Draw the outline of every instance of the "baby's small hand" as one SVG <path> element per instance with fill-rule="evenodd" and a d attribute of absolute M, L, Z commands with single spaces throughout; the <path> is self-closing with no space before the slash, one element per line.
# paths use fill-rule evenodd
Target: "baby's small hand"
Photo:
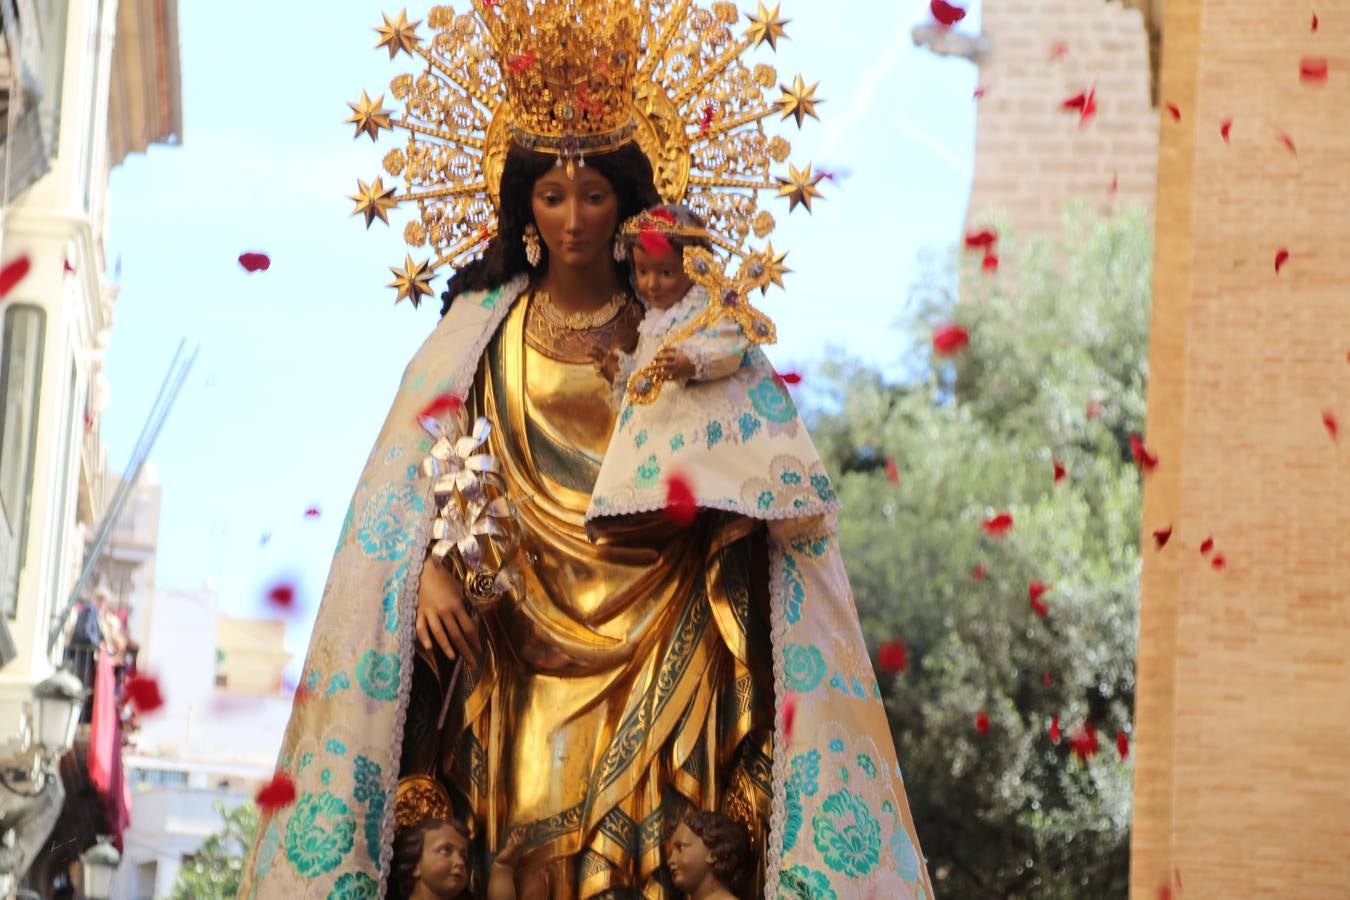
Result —
<path fill-rule="evenodd" d="M 513 829 L 510 834 L 506 843 L 496 857 L 493 864 L 514 870 L 519 859 L 521 849 L 523 845 L 524 829 Z"/>
<path fill-rule="evenodd" d="M 652 364 L 658 374 L 666 381 L 686 381 L 694 377 L 695 373 L 694 365 L 687 355 L 682 351 L 673 347 L 666 347 L 659 351 L 655 357 Z"/>

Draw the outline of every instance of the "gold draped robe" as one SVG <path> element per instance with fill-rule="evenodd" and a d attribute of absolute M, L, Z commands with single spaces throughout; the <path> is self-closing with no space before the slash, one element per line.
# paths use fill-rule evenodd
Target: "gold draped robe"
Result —
<path fill-rule="evenodd" d="M 664 842 L 687 810 L 718 809 L 745 823 L 762 852 L 771 809 L 773 684 L 769 658 L 767 557 L 762 523 L 729 514 L 704 513 L 691 528 L 679 528 L 659 514 L 629 517 L 592 544 L 583 518 L 616 421 L 607 386 L 591 362 L 538 339 L 530 327 L 528 302 L 513 309 L 481 362 L 472 403 L 495 425 L 490 441 L 521 514 L 528 555 L 521 592 L 487 616 L 484 663 L 456 681 L 454 712 L 438 735 L 425 725 L 426 711 L 440 706 L 430 680 L 415 677 L 410 722 L 404 738 L 403 774 L 436 769 L 488 849 L 498 848 L 510 827 L 526 829 L 519 883 L 545 884 L 549 900 L 619 897 L 670 898 L 678 896 L 662 867 Z"/>

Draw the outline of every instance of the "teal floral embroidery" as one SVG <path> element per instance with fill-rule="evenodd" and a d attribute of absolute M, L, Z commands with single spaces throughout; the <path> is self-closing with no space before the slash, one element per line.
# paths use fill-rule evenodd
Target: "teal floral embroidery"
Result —
<path fill-rule="evenodd" d="M 417 480 L 419 473 L 418 466 L 415 464 L 409 464 L 405 472 L 405 480 L 412 482 Z"/>
<path fill-rule="evenodd" d="M 505 286 L 499 286 L 484 295 L 480 303 L 482 307 L 491 309 L 495 308 L 503 294 Z"/>
<path fill-rule="evenodd" d="M 302 755 L 299 766 L 298 772 L 301 773 L 313 762 L 313 752 L 307 752 Z"/>
<path fill-rule="evenodd" d="M 413 514 L 421 514 L 425 507 L 424 500 L 410 484 L 390 484 L 366 502 L 357 536 L 365 555 L 370 559 L 397 561 L 408 555 L 413 540 L 409 521 Z"/>
<path fill-rule="evenodd" d="M 321 677 L 321 672 L 317 669 L 311 669 L 306 677 L 304 685 L 306 691 L 311 691 L 315 690 Z"/>
<path fill-rule="evenodd" d="M 788 778 L 785 788 L 785 815 L 783 833 L 782 853 L 787 854 L 796 846 L 803 823 L 803 807 L 801 797 L 801 787 L 795 778 Z"/>
<path fill-rule="evenodd" d="M 635 412 L 634 407 L 629 406 L 624 409 L 620 416 L 619 423 L 619 429 L 622 430 L 626 427 L 631 420 Z"/>
<path fill-rule="evenodd" d="M 341 525 L 339 535 L 336 546 L 335 552 L 345 545 L 351 534 L 355 517 L 354 500 L 348 507 Z"/>
<path fill-rule="evenodd" d="M 714 420 L 708 423 L 706 433 L 707 448 L 711 449 L 719 443 L 724 438 L 722 422 Z"/>
<path fill-rule="evenodd" d="M 785 677 L 786 688 L 796 693 L 807 693 L 815 689 L 823 679 L 826 673 L 826 666 L 821 652 L 816 645 L 789 643 L 784 647 Z"/>
<path fill-rule="evenodd" d="M 897 821 L 898 815 L 894 804 L 889 799 L 882 802 L 882 811 L 891 817 L 893 821 Z"/>
<path fill-rule="evenodd" d="M 779 887 L 778 900 L 838 900 L 837 895 L 830 885 L 827 877 L 821 872 L 809 869 L 802 865 L 795 865 L 781 873 Z"/>
<path fill-rule="evenodd" d="M 288 860 L 302 877 L 312 879 L 336 868 L 341 862 L 343 856 L 352 849 L 356 823 L 347 805 L 331 793 L 325 792 L 305 795 L 298 801 L 286 825 L 285 847 Z"/>
<path fill-rule="evenodd" d="M 274 858 L 281 843 L 281 837 L 275 821 L 271 821 L 268 826 L 260 845 L 255 868 L 255 880 L 260 880 L 270 873 Z"/>
<path fill-rule="evenodd" d="M 816 492 L 818 497 L 822 502 L 829 503 L 837 500 L 837 494 L 833 488 L 829 478 L 821 473 L 816 475 L 812 475 L 810 480 L 812 487 Z"/>
<path fill-rule="evenodd" d="M 381 606 L 384 613 L 384 627 L 387 633 L 396 635 L 399 610 L 399 598 L 402 586 L 407 574 L 410 561 L 405 560 L 393 572 L 383 585 Z"/>
<path fill-rule="evenodd" d="M 364 833 L 370 858 L 378 864 L 380 844 L 380 831 L 386 799 L 385 794 L 381 788 L 379 782 L 381 767 L 363 755 L 358 755 L 354 761 L 354 777 L 355 785 L 353 796 L 356 801 L 367 805 L 364 827 Z"/>
<path fill-rule="evenodd" d="M 857 762 L 858 766 L 871 780 L 875 780 L 878 771 L 875 763 L 869 755 L 864 753 L 859 753 L 857 757 Z"/>
<path fill-rule="evenodd" d="M 800 485 L 802 480 L 801 474 L 793 471 L 784 471 L 779 478 L 784 485 L 791 486 Z"/>
<path fill-rule="evenodd" d="M 795 406 L 789 394 L 772 375 L 765 377 L 749 391 L 749 397 L 757 413 L 771 422 L 784 423 L 791 421 L 796 414 Z"/>
<path fill-rule="evenodd" d="M 334 887 L 327 896 L 326 900 L 376 900 L 379 894 L 379 886 L 377 882 L 364 872 L 348 872 L 339 877 Z"/>
<path fill-rule="evenodd" d="M 849 770 L 844 767 L 840 767 L 839 772 L 840 780 L 845 784 L 849 784 L 851 776 Z"/>
<path fill-rule="evenodd" d="M 785 605 L 785 617 L 788 624 L 796 624 L 801 618 L 802 607 L 805 597 L 805 584 L 797 563 L 791 556 L 786 556 L 785 561 L 784 582 L 786 590 Z"/>
<path fill-rule="evenodd" d="M 915 884 L 920 878 L 920 862 L 917 851 L 906 829 L 902 824 L 897 826 L 889 842 L 889 847 L 894 858 L 897 872 L 904 881 Z"/>
<path fill-rule="evenodd" d="M 422 373 L 415 378 L 409 383 L 408 387 L 413 390 L 419 389 L 425 382 L 427 377 L 426 373 Z"/>
<path fill-rule="evenodd" d="M 669 441 L 671 451 L 674 452 L 684 448 L 685 444 L 685 438 L 683 434 L 678 434 Z"/>
<path fill-rule="evenodd" d="M 341 691 L 350 688 L 351 684 L 350 679 L 346 673 L 339 672 L 331 676 L 326 691 L 325 698 L 330 698 Z"/>
<path fill-rule="evenodd" d="M 434 441 L 430 436 L 420 439 L 417 448 L 418 454 L 425 454 L 429 453 L 434 443 Z"/>
<path fill-rule="evenodd" d="M 644 427 L 636 436 L 634 440 L 635 449 L 641 449 L 647 442 L 649 438 L 649 432 Z"/>
<path fill-rule="evenodd" d="M 830 868 L 852 878 L 866 877 L 880 862 L 880 824 L 872 815 L 861 797 L 844 788 L 828 797 L 813 817 L 812 824 L 815 847 Z"/>
<path fill-rule="evenodd" d="M 372 649 L 367 651 L 359 663 L 356 671 L 357 679 L 365 693 L 376 700 L 391 701 L 397 699 L 401 664 L 396 653 L 381 654 Z"/>
<path fill-rule="evenodd" d="M 750 440 L 762 425 L 762 421 L 748 412 L 742 414 L 738 422 L 742 441 L 746 441 Z"/>
<path fill-rule="evenodd" d="M 828 744 L 829 748 L 832 752 L 839 753 L 844 751 L 844 744 L 841 739 L 835 738 Z"/>
<path fill-rule="evenodd" d="M 790 764 L 794 774 L 790 777 L 797 782 L 804 796 L 809 797 L 814 797 L 820 788 L 818 783 L 821 757 L 819 751 L 814 750 L 794 756 Z"/>
<path fill-rule="evenodd" d="M 856 676 L 852 676 L 850 681 L 854 695 L 861 699 L 866 699 L 866 693 L 860 680 Z"/>
<path fill-rule="evenodd" d="M 661 474 L 661 468 L 654 453 L 648 457 L 646 461 L 638 466 L 635 477 L 636 488 L 643 489 L 655 486 Z"/>
<path fill-rule="evenodd" d="M 831 688 L 847 695 L 849 692 L 848 686 L 841 673 L 836 672 L 831 678 L 829 684 Z"/>
<path fill-rule="evenodd" d="M 771 508 L 774 501 L 774 495 L 772 491 L 764 490 L 758 495 L 757 502 L 757 507 L 762 510 L 767 510 Z"/>
<path fill-rule="evenodd" d="M 404 451 L 402 447 L 395 445 L 386 452 L 384 459 L 384 464 L 389 464 L 402 455 Z M 420 377 L 424 379 L 425 375 Z"/>
<path fill-rule="evenodd" d="M 326 752 L 339 756 L 345 756 L 347 749 L 344 743 L 336 739 L 329 739 L 325 746 Z"/>
<path fill-rule="evenodd" d="M 331 782 L 332 774 L 331 770 L 326 768 L 322 770 L 320 777 L 321 782 L 324 786 L 328 786 Z"/>

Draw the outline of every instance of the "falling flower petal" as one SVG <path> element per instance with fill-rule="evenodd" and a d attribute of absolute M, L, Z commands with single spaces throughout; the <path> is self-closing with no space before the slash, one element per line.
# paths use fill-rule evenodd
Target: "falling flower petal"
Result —
<path fill-rule="evenodd" d="M 1215 543 L 1214 538 L 1211 536 L 1205 539 L 1200 546 L 1200 553 L 1203 555 L 1207 555 L 1213 550 Z"/>
<path fill-rule="evenodd" d="M 278 583 L 268 590 L 266 597 L 269 604 L 280 609 L 289 609 L 293 606 L 296 596 L 296 590 L 294 586 L 288 583 Z"/>
<path fill-rule="evenodd" d="M 1167 109 L 1174 121 L 1181 121 L 1181 111 L 1178 105 L 1172 101 L 1165 104 Z"/>
<path fill-rule="evenodd" d="M 1338 423 L 1337 418 L 1331 410 L 1325 410 L 1322 414 L 1322 420 L 1325 428 L 1333 441 L 1338 439 Z"/>
<path fill-rule="evenodd" d="M 1095 87 L 1088 91 L 1083 105 L 1080 111 L 1080 128 L 1087 124 L 1095 115 L 1097 110 L 1097 106 L 1095 96 Z"/>
<path fill-rule="evenodd" d="M 978 86 L 974 91 L 972 97 L 974 100 L 978 100 L 984 97 L 987 91 L 987 89 L 983 86 Z"/>
<path fill-rule="evenodd" d="M 1221 124 L 1220 132 L 1221 136 L 1225 143 L 1230 143 L 1230 134 L 1233 120 L 1230 118 L 1224 120 Z"/>
<path fill-rule="evenodd" d="M 1136 464 L 1146 473 L 1152 471 L 1158 464 L 1158 457 L 1149 451 L 1141 438 L 1135 434 L 1131 434 L 1130 438 L 1132 455 Z"/>
<path fill-rule="evenodd" d="M 1291 136 L 1286 132 L 1281 132 L 1279 136 L 1280 140 L 1284 144 L 1291 154 L 1297 155 L 1297 148 Z"/>
<path fill-rule="evenodd" d="M 942 26 L 949 27 L 964 19 L 966 12 L 964 8 L 948 3 L 943 0 L 931 0 L 930 9 L 933 18 Z"/>
<path fill-rule="evenodd" d="M 295 784 L 289 775 L 284 772 L 278 771 L 269 782 L 260 789 L 255 796 L 255 803 L 264 814 L 270 814 L 287 807 L 294 803 L 297 794 Z"/>
<path fill-rule="evenodd" d="M 979 581 L 986 581 L 988 577 L 987 570 L 983 563 L 978 563 L 972 570 L 972 579 Z"/>
<path fill-rule="evenodd" d="M 785 740 L 790 746 L 791 741 L 795 716 L 795 709 L 796 705 L 795 694 L 791 692 L 787 692 L 784 697 L 783 702 L 783 729 Z"/>
<path fill-rule="evenodd" d="M 310 506 L 305 511 L 303 516 L 307 519 L 318 519 L 321 515 L 321 509 L 317 506 Z"/>
<path fill-rule="evenodd" d="M 941 325 L 934 330 L 932 338 L 933 347 L 936 353 L 943 356 L 954 354 L 969 343 L 969 334 L 963 327 L 953 324 Z"/>
<path fill-rule="evenodd" d="M 1071 732 L 1069 738 L 1072 752 L 1083 762 L 1098 753 L 1100 748 L 1095 725 L 1087 721 L 1082 727 Z"/>
<path fill-rule="evenodd" d="M 1327 57 L 1303 57 L 1300 62 L 1300 81 L 1306 84 L 1323 84 L 1327 81 L 1329 67 Z"/>
<path fill-rule="evenodd" d="M 1290 257 L 1290 251 L 1286 248 L 1280 248 L 1277 252 L 1274 259 L 1274 269 L 1278 275 Z"/>
<path fill-rule="evenodd" d="M 900 477 L 897 465 L 893 457 L 888 457 L 886 463 L 886 473 L 888 481 L 894 485 L 900 484 Z"/>
<path fill-rule="evenodd" d="M 1058 41 L 1052 44 L 1049 57 L 1049 62 L 1054 62 L 1059 60 L 1066 56 L 1069 50 L 1068 42 Z"/>
<path fill-rule="evenodd" d="M 1048 616 L 1049 609 L 1048 604 L 1041 598 L 1051 587 L 1039 581 L 1032 581 L 1029 585 L 1028 593 L 1030 606 L 1037 616 L 1043 619 Z"/>
<path fill-rule="evenodd" d="M 664 511 L 667 518 L 681 527 L 692 525 L 697 515 L 697 507 L 694 491 L 688 479 L 681 474 L 673 474 L 667 478 L 667 493 Z"/>
<path fill-rule="evenodd" d="M 300 705 L 309 700 L 313 695 L 311 691 L 307 688 L 302 681 L 295 686 L 293 697 L 293 705 Z"/>
<path fill-rule="evenodd" d="M 1047 688 L 1051 686 L 1052 680 L 1050 673 L 1048 671 L 1043 674 L 1043 685 Z"/>
<path fill-rule="evenodd" d="M 881 643 L 878 653 L 878 669 L 887 674 L 904 673 L 908 668 L 907 649 L 903 641 L 898 639 Z"/>
<path fill-rule="evenodd" d="M 802 376 L 798 373 L 789 371 L 782 373 L 775 372 L 775 376 L 778 381 L 786 385 L 793 386 L 799 385 L 802 381 Z"/>
<path fill-rule="evenodd" d="M 1066 468 L 1058 459 L 1052 460 L 1053 464 L 1054 480 L 1057 483 L 1063 480 L 1066 475 Z"/>
<path fill-rule="evenodd" d="M 993 230 L 985 229 L 980 231 L 969 233 L 965 236 L 964 242 L 966 250 L 980 250 L 987 251 L 991 249 L 997 241 L 997 234 Z"/>
<path fill-rule="evenodd" d="M 1156 548 L 1160 550 L 1166 546 L 1172 535 L 1173 527 L 1170 525 L 1165 528 L 1153 531 L 1153 537 L 1155 541 Z"/>
<path fill-rule="evenodd" d="M 1058 715 L 1054 715 L 1048 730 L 1049 738 L 1053 744 L 1058 744 L 1061 739 L 1061 733 Z"/>
<path fill-rule="evenodd" d="M 28 255 L 22 255 L 0 267 L 0 300 L 10 293 L 16 285 L 25 278 L 31 269 L 31 261 Z"/>
<path fill-rule="evenodd" d="M 981 267 L 984 272 L 989 273 L 993 273 L 997 272 L 999 264 L 999 257 L 993 253 L 986 253 L 982 261 Z"/>
<path fill-rule="evenodd" d="M 463 405 L 462 399 L 455 395 L 448 393 L 444 393 L 437 396 L 418 413 L 418 420 L 427 419 L 435 420 L 446 414 L 452 414 L 458 411 Z"/>
<path fill-rule="evenodd" d="M 252 252 L 247 252 L 240 255 L 238 259 L 239 264 L 248 272 L 267 271 L 270 267 L 270 258 L 267 254 Z"/>
<path fill-rule="evenodd" d="M 984 710 L 979 710 L 975 717 L 975 727 L 977 734 L 983 736 L 989 734 L 990 726 L 988 715 Z"/>
<path fill-rule="evenodd" d="M 1211 561 L 1212 568 L 1216 570 L 1223 570 L 1226 566 L 1226 557 L 1221 553 L 1215 555 Z"/>
<path fill-rule="evenodd" d="M 155 711 L 161 708 L 165 702 L 156 679 L 152 677 L 143 675 L 134 675 L 125 682 L 124 689 L 124 695 L 129 701 L 137 714 L 144 715 Z"/>
<path fill-rule="evenodd" d="M 981 526 L 985 533 L 996 538 L 1002 538 L 1012 529 L 1014 522 L 1013 516 L 1008 512 L 1003 512 L 983 522 Z"/>
<path fill-rule="evenodd" d="M 1088 94 L 1086 90 L 1084 90 L 1063 100 L 1059 107 L 1064 110 L 1076 110 L 1081 112 L 1087 104 Z"/>
<path fill-rule="evenodd" d="M 1119 191 L 1119 178 L 1118 173 L 1113 173 L 1113 175 L 1107 191 L 1108 195 L 1114 196 Z"/>
<path fill-rule="evenodd" d="M 1128 737 L 1123 730 L 1118 730 L 1116 737 L 1116 745 L 1120 758 L 1123 760 L 1127 758 L 1129 754 L 1129 741 Z"/>
<path fill-rule="evenodd" d="M 1319 27 L 1319 20 L 1317 14 L 1313 13 L 1311 17 L 1310 29 L 1313 33 L 1317 31 Z"/>

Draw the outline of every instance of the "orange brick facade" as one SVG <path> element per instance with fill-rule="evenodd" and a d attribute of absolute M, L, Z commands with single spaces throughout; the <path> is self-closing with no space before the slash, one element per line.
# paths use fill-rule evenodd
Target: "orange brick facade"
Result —
<path fill-rule="evenodd" d="M 980 226 L 992 213 L 1005 215 L 1012 229 L 1024 235 L 1054 233 L 1067 200 L 1084 199 L 1107 208 L 1111 203 L 1138 202 L 1152 208 L 1155 194 L 1158 119 L 1152 98 L 1149 38 L 1142 13 L 1112 0 L 991 0 L 983 5 L 983 30 L 993 47 L 980 64 L 980 82 L 985 91 L 978 110 L 974 169 L 969 218 L 971 225 Z M 1097 114 L 1081 128 L 1077 114 L 1059 109 L 1063 100 L 1096 84 Z"/>

